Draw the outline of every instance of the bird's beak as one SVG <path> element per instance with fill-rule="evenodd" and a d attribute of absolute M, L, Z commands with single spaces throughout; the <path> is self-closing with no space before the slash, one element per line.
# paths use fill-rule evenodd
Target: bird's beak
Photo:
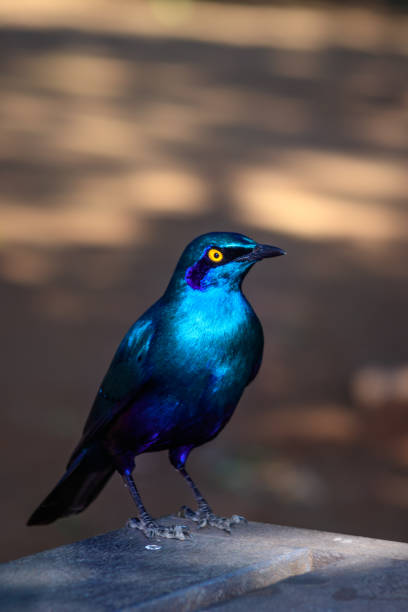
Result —
<path fill-rule="evenodd" d="M 261 260 L 261 259 L 286 255 L 286 251 L 285 251 L 278 247 L 269 245 L 264 245 L 260 244 L 254 249 L 253 253 L 256 257 L 257 260 Z"/>
<path fill-rule="evenodd" d="M 278 256 L 285 255 L 287 252 L 278 247 L 269 245 L 262 244 L 258 244 L 249 254 L 238 258 L 234 261 L 242 261 L 254 262 L 259 261 L 265 258 L 277 257 Z"/>

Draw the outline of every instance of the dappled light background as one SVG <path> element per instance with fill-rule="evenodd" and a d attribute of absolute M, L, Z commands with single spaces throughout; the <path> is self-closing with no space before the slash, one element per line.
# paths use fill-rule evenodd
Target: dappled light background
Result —
<path fill-rule="evenodd" d="M 245 282 L 245 290 L 264 324 L 266 343 L 263 366 L 222 435 L 191 455 L 189 467 L 216 510 L 225 516 L 236 512 L 254 520 L 403 540 L 408 540 L 408 217 L 407 213 L 408 163 L 408 16 L 376 8 L 286 6 L 146 2 L 126 0 L 2 0 L 0 7 L 0 256 L 2 444 L 1 558 L 8 559 L 122 526 L 134 508 L 117 476 L 87 512 L 44 528 L 25 528 L 26 518 L 59 478 L 78 437 L 100 381 L 118 343 L 130 324 L 162 293 L 184 244 L 200 233 L 213 230 L 237 230 L 286 249 L 289 256 L 257 265 Z M 181 504 L 191 502 L 189 491 L 161 452 L 139 458 L 135 475 L 148 507 L 156 516 L 176 511 Z"/>

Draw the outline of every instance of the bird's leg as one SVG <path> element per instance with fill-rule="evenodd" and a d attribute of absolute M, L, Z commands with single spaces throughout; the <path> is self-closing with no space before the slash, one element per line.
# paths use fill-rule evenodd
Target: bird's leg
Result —
<path fill-rule="evenodd" d="M 139 515 L 140 518 L 132 518 L 128 520 L 128 527 L 140 529 L 144 533 L 147 538 L 161 537 L 172 538 L 183 540 L 187 537 L 191 537 L 189 530 L 186 526 L 182 525 L 166 526 L 159 525 L 149 514 L 145 508 L 132 476 L 130 470 L 126 470 L 122 475 L 125 485 L 129 490 L 132 497 L 138 509 Z"/>
<path fill-rule="evenodd" d="M 197 523 L 199 528 L 205 527 L 207 525 L 219 528 L 230 533 L 232 525 L 247 522 L 245 518 L 238 515 L 234 515 L 229 518 L 221 517 L 216 516 L 183 466 L 177 468 L 191 488 L 198 504 L 198 510 L 195 512 L 186 506 L 181 507 L 180 515 L 190 519 Z"/>

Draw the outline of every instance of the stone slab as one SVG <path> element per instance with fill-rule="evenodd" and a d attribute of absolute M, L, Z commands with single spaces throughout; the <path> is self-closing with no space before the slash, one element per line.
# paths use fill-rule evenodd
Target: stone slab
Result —
<path fill-rule="evenodd" d="M 311 557 L 309 551 L 301 548 L 278 545 L 259 537 L 253 542 L 249 535 L 251 528 L 246 526 L 237 528 L 232 536 L 214 529 L 195 531 L 192 541 L 160 540 L 161 550 L 146 550 L 149 541 L 139 531 L 127 528 L 3 564 L 0 568 L 0 610 L 7 611 L 109 610 L 139 610 L 144 612 L 167 610 L 187 611 L 201 608 L 231 597 L 236 597 L 284 578 L 311 570 Z M 167 519 L 161 523 L 172 522 Z M 242 538 L 244 531 L 248 536 Z"/>
<path fill-rule="evenodd" d="M 206 608 L 219 612 L 245 612 L 249 610 L 283 612 L 358 612 L 406 612 L 408 608 L 408 561 L 353 556 L 318 570 L 298 576 L 291 577 L 271 586 L 228 601 L 226 603 Z"/>
<path fill-rule="evenodd" d="M 320 587 L 325 584 L 335 605 L 353 602 L 351 594 L 367 592 L 352 582 L 366 575 L 365 567 L 376 570 L 378 577 L 384 570 L 397 584 L 408 583 L 408 544 L 255 523 L 235 527 L 232 535 L 210 528 L 199 531 L 192 525 L 193 539 L 184 541 L 166 540 L 156 542 L 161 548 L 157 550 L 145 549 L 149 542 L 139 531 L 125 528 L 110 533 L 3 564 L 0 568 L 0 610 L 5 611 L 92 611 L 134 610 L 146 612 L 169 611 L 185 612 L 213 607 L 220 604 L 227 607 L 258 605 L 269 609 L 273 600 L 273 610 L 289 610 L 284 601 L 290 596 L 293 600 L 293 609 L 308 610 L 333 609 L 329 607 L 300 608 L 299 601 L 312 596 L 323 596 Z M 169 523 L 181 520 L 168 517 L 161 523 Z M 256 604 L 251 602 L 254 597 L 260 598 Z"/>

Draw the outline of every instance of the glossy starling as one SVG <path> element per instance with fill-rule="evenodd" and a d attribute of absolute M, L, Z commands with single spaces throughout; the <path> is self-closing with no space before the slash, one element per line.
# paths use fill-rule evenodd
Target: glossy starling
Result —
<path fill-rule="evenodd" d="M 120 473 L 137 506 L 139 517 L 130 521 L 131 526 L 141 529 L 147 537 L 163 536 L 183 539 L 190 533 L 185 525 L 161 526 L 146 511 L 132 476 L 136 456 L 145 452 L 168 450 L 171 463 L 187 481 L 198 503 L 197 512 L 183 506 L 182 514 L 198 523 L 200 527 L 209 525 L 229 531 L 232 524 L 243 521 L 243 517 L 220 518 L 214 514 L 185 469 L 186 460 L 191 450 L 213 439 L 228 422 L 245 388 L 256 376 L 262 360 L 263 334 L 261 324 L 241 289 L 242 282 L 251 267 L 260 260 L 285 254 L 280 248 L 259 244 L 242 234 L 214 232 L 199 236 L 186 247 L 163 296 L 134 323 L 120 344 L 99 390 L 84 428 L 82 436 L 69 461 L 64 475 L 53 490 L 29 518 L 28 525 L 47 524 L 59 518 L 83 511 L 97 496 L 115 471 Z"/>

